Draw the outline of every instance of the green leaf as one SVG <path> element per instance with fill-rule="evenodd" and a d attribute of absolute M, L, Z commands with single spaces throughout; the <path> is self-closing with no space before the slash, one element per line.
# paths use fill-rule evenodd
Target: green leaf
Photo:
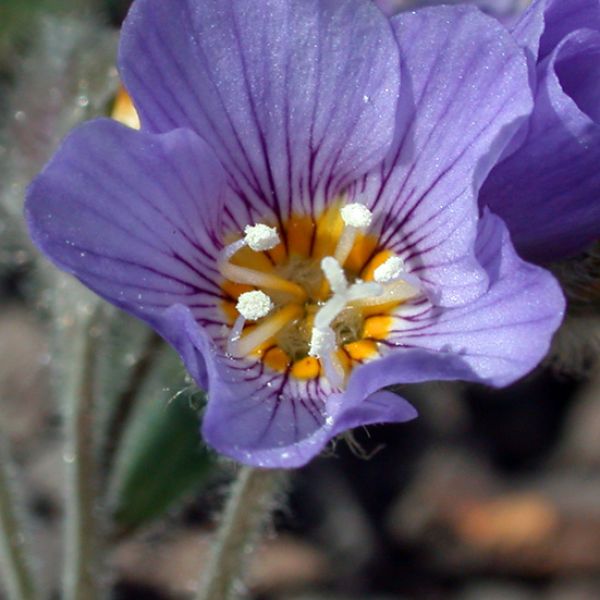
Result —
<path fill-rule="evenodd" d="M 215 462 L 202 443 L 199 433 L 198 405 L 204 401 L 203 393 L 188 386 L 173 396 L 172 388 L 163 386 L 166 381 L 176 381 L 181 389 L 185 384 L 180 360 L 171 349 L 165 349 L 164 357 L 142 392 L 143 399 L 137 406 L 119 452 L 113 485 L 114 518 L 118 533 L 128 533 L 162 516 L 170 509 L 181 503 L 186 497 L 200 489 L 212 472 Z"/>

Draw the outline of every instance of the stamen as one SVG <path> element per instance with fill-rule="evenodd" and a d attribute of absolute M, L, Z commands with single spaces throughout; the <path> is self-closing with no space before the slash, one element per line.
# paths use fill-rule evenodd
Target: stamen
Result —
<path fill-rule="evenodd" d="M 380 287 L 381 293 L 365 297 L 353 299 L 352 305 L 356 307 L 375 306 L 391 303 L 397 303 L 409 300 L 421 295 L 421 291 L 416 287 L 402 280 L 399 280 Z"/>
<path fill-rule="evenodd" d="M 237 310 L 245 319 L 255 321 L 264 317 L 273 309 L 273 304 L 268 295 L 261 291 L 251 291 L 243 293 L 239 296 L 236 308 Z"/>
<path fill-rule="evenodd" d="M 244 230 L 245 234 L 244 241 L 251 249 L 258 252 L 270 250 L 280 243 L 280 239 L 276 229 L 260 223 L 251 226 L 247 225 Z"/>
<path fill-rule="evenodd" d="M 229 260 L 240 250 L 246 246 L 257 252 L 270 250 L 280 243 L 280 239 L 276 229 L 260 223 L 253 225 L 247 225 L 244 230 L 245 234 L 244 238 L 236 241 L 226 246 L 223 250 L 221 255 L 221 259 Z"/>
<path fill-rule="evenodd" d="M 375 269 L 374 274 L 374 280 L 379 283 L 387 283 L 399 278 L 404 272 L 404 262 L 400 257 L 392 256 L 385 261 L 385 262 Z"/>
<path fill-rule="evenodd" d="M 255 349 L 267 341 L 287 325 L 291 321 L 299 317 L 303 314 L 303 308 L 297 304 L 291 304 L 284 307 L 268 318 L 264 320 L 246 335 L 242 337 L 235 343 L 232 354 L 240 357 L 249 355 Z"/>
<path fill-rule="evenodd" d="M 341 208 L 341 214 L 345 227 L 338 241 L 334 256 L 341 265 L 343 265 L 351 252 L 357 235 L 361 231 L 369 227 L 372 221 L 372 213 L 365 205 L 358 203 L 351 203 Z"/>
<path fill-rule="evenodd" d="M 233 326 L 227 341 L 227 353 L 234 357 L 239 350 L 239 341 L 247 320 L 256 321 L 266 316 L 273 309 L 273 304 L 270 298 L 264 293 L 260 291 L 250 291 L 240 295 L 236 307 L 237 311 L 240 313 Z"/>
<path fill-rule="evenodd" d="M 228 245 L 222 250 L 218 266 L 221 273 L 224 278 L 236 283 L 251 285 L 255 287 L 263 287 L 273 291 L 282 292 L 293 296 L 303 302 L 307 297 L 304 289 L 298 285 L 275 275 L 231 264 L 230 259 L 240 250 L 246 246 L 257 252 L 270 250 L 280 243 L 277 231 L 273 228 L 260 223 L 252 226 L 246 226 L 244 238 Z"/>
<path fill-rule="evenodd" d="M 285 293 L 294 296 L 295 299 L 301 302 L 305 300 L 307 296 L 305 290 L 297 284 L 272 274 L 250 269 L 229 263 L 224 261 L 219 266 L 221 274 L 224 278 L 237 283 L 251 285 L 258 288 L 265 288 L 269 290 Z"/>

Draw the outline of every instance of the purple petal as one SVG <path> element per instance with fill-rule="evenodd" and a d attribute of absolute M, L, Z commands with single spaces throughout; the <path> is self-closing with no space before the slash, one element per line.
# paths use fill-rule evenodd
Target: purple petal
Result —
<path fill-rule="evenodd" d="M 442 379 L 464 379 L 482 382 L 496 386 L 507 385 L 528 373 L 542 360 L 548 350 L 552 336 L 562 320 L 564 309 L 564 300 L 560 287 L 549 272 L 521 260 L 514 251 L 506 227 L 498 217 L 488 213 L 481 222 L 477 245 L 477 255 L 489 274 L 491 284 L 487 293 L 468 305 L 454 308 L 434 308 L 414 317 L 396 318 L 396 327 L 388 339 L 405 348 L 385 359 L 391 372 L 394 364 L 400 364 L 410 352 L 409 348 L 426 349 L 448 359 L 448 365 L 438 367 L 449 369 L 447 375 L 420 373 L 414 375 Z M 374 362 L 372 370 L 387 369 Z M 382 385 L 404 382 L 399 379 L 393 383 L 389 378 Z"/>
<path fill-rule="evenodd" d="M 109 120 L 99 120 L 84 125 L 68 136 L 54 157 L 28 190 L 26 213 L 32 237 L 39 248 L 61 268 L 73 274 L 107 300 L 150 322 L 167 307 L 175 303 L 185 304 L 208 322 L 222 318 L 217 306 L 222 296 L 214 260 L 219 246 L 206 232 L 217 226 L 224 183 L 223 171 L 209 148 L 191 131 L 179 130 L 160 135 L 138 132 Z"/>
<path fill-rule="evenodd" d="M 376 361 L 366 364 L 355 370 L 348 383 L 348 390 L 345 395 L 345 401 L 358 406 L 364 398 L 370 398 L 374 394 L 378 395 L 383 392 L 378 392 L 382 387 L 400 384 L 412 384 L 435 380 L 475 380 L 476 376 L 467 363 L 458 355 L 417 348 L 411 349 L 401 348 Z"/>
<path fill-rule="evenodd" d="M 471 7 L 437 7 L 399 15 L 391 20 L 397 37 L 402 59 L 402 85 L 397 117 L 395 141 L 385 163 L 356 186 L 354 194 L 365 198 L 376 212 L 386 215 L 379 223 L 382 247 L 391 247 L 404 258 L 409 268 L 419 276 L 441 305 L 460 305 L 472 300 L 487 290 L 487 277 L 473 251 L 477 231 L 478 213 L 476 198 L 479 186 L 504 147 L 532 108 L 525 58 L 508 33 L 500 24 Z"/>
<path fill-rule="evenodd" d="M 551 53 L 566 36 L 578 29 L 589 29 L 600 30 L 600 0 L 534 0 L 518 20 L 512 29 L 513 36 L 519 45 L 525 49 L 532 64 L 535 65 Z"/>
<path fill-rule="evenodd" d="M 211 0 L 137 0 L 123 28 L 120 56 L 121 73 L 141 115 L 142 127 L 164 132 L 182 125 L 198 132 L 214 149 L 228 173 L 230 184 L 246 206 L 264 218 L 284 219 L 293 211 L 318 211 L 321 204 L 382 159 L 391 141 L 399 82 L 398 53 L 389 24 L 369 0 L 264 0 L 258 2 Z"/>
<path fill-rule="evenodd" d="M 512 33 L 519 46 L 525 49 L 532 64 L 535 65 L 538 59 L 540 39 L 543 33 L 545 26 L 545 22 L 544 15 L 548 0 L 534 0 L 520 17 L 512 28 Z"/>
<path fill-rule="evenodd" d="M 495 168 L 482 189 L 481 201 L 504 219 L 509 227 L 516 249 L 528 260 L 543 262 L 566 257 L 583 249 L 600 236 L 600 135 L 600 112 L 598 108 L 600 93 L 600 33 L 581 30 L 569 35 L 539 67 L 540 78 L 534 112 L 531 118 L 528 135 L 522 147 Z"/>
<path fill-rule="evenodd" d="M 333 433 L 339 434 L 357 427 L 374 424 L 391 423 L 400 423 L 412 420 L 418 416 L 416 409 L 401 397 L 391 391 L 381 390 L 364 397 L 351 393 L 345 393 L 343 402 L 344 409 L 335 421 Z M 378 381 L 376 387 L 381 387 Z"/>
<path fill-rule="evenodd" d="M 596 0 L 545 0 L 535 3 L 545 7 L 545 25 L 544 32 L 540 41 L 540 48 L 539 59 L 543 59 L 552 52 L 561 41 L 570 33 L 583 28 L 600 30 L 600 2 Z"/>

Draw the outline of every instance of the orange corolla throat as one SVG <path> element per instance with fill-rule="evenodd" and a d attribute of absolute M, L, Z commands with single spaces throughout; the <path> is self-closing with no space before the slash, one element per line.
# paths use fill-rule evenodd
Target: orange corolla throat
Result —
<path fill-rule="evenodd" d="M 390 334 L 398 306 L 422 293 L 412 277 L 406 273 L 403 261 L 391 251 L 380 248 L 378 238 L 368 233 L 373 219 L 371 211 L 362 204 L 333 205 L 318 218 L 295 215 L 279 229 L 262 223 L 246 226 L 243 237 L 232 242 L 222 250 L 218 267 L 223 278 L 222 288 L 226 299 L 221 307 L 231 325 L 226 350 L 231 357 L 259 359 L 268 368 L 301 380 L 326 378 L 333 388 L 342 389 L 353 367 L 379 355 L 381 342 Z"/>

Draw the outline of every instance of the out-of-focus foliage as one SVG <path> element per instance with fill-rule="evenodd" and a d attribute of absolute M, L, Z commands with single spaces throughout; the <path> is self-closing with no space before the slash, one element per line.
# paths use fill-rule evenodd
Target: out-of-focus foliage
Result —
<path fill-rule="evenodd" d="M 81 14 L 86 11 L 98 11 L 100 4 L 98 0 L 0 0 L 0 71 L 12 71 L 14 64 L 15 53 L 22 49 L 23 45 L 26 45 L 34 29 L 32 25 L 41 13 L 58 15 Z"/>
<path fill-rule="evenodd" d="M 92 19 L 64 16 L 58 17 L 42 10 L 32 13 L 26 27 L 28 41 L 23 48 L 2 38 L 11 48 L 10 72 L 4 70 L 4 79 L 0 86 L 0 216 L 0 268 L 12 269 L 13 255 L 22 254 L 21 264 L 39 255 L 32 252 L 25 230 L 22 213 L 25 188 L 49 158 L 64 135 L 81 121 L 106 113 L 106 106 L 117 90 L 117 77 L 115 65 L 117 32 L 97 23 Z M 38 272 L 45 280 L 53 271 L 45 267 Z M 33 290 L 37 298 L 43 297 L 39 290 Z"/>
<path fill-rule="evenodd" d="M 164 348 L 153 371 L 140 390 L 140 400 L 130 420 L 130 426 L 125 434 L 118 458 L 113 490 L 114 516 L 118 531 L 131 531 L 162 515 L 184 497 L 199 489 L 210 474 L 215 463 L 202 444 L 199 434 L 198 408 L 204 397 L 192 386 L 185 386 L 183 369 L 180 360 L 170 348 Z"/>

